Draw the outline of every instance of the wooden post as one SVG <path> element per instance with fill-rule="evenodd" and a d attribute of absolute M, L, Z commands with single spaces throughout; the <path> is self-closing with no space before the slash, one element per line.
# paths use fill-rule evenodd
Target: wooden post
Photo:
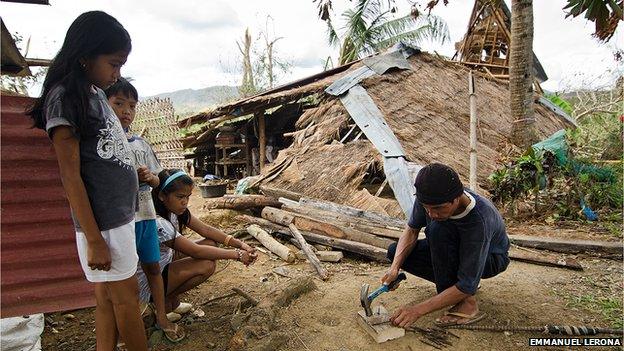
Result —
<path fill-rule="evenodd" d="M 311 265 L 315 268 L 322 280 L 328 280 L 328 274 L 326 270 L 322 266 L 319 260 L 313 251 L 309 248 L 307 243 L 303 236 L 296 226 L 291 223 L 288 227 L 295 238 L 300 244 L 302 249 Z"/>
<path fill-rule="evenodd" d="M 260 172 L 262 172 L 265 163 L 266 155 L 266 145 L 265 124 L 265 120 L 264 111 L 260 112 L 257 112 L 255 115 L 258 121 L 259 148 L 259 164 Z"/>
<path fill-rule="evenodd" d="M 475 83 L 473 74 L 472 69 L 469 73 L 469 90 L 470 112 L 470 166 L 469 185 L 472 191 L 478 192 L 477 175 L 477 111 L 476 104 Z"/>

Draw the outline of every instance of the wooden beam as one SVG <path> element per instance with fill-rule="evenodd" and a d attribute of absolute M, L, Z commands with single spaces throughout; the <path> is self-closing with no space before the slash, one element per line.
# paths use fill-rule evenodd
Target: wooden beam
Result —
<path fill-rule="evenodd" d="M 300 231 L 307 241 L 328 246 L 345 251 L 357 254 L 375 261 L 386 263 L 388 263 L 387 254 L 387 250 L 382 249 L 374 246 L 347 240 L 333 238 L 305 231 Z M 288 227 L 282 226 L 261 218 L 245 215 L 240 215 L 235 217 L 235 219 L 248 223 L 257 224 L 266 230 L 273 233 L 276 232 L 282 233 L 287 235 L 291 235 Z"/>
<path fill-rule="evenodd" d="M 391 227 L 360 217 L 351 217 L 336 212 L 323 210 L 315 208 L 303 206 L 295 202 L 294 204 L 286 202 L 284 198 L 280 198 L 279 200 L 282 204 L 282 209 L 291 212 L 304 215 L 319 220 L 331 222 L 335 224 L 375 235 L 394 239 L 398 239 L 402 235 L 403 229 L 401 228 Z"/>
<path fill-rule="evenodd" d="M 340 226 L 326 220 L 319 220 L 299 214 L 270 207 L 265 207 L 262 211 L 263 218 L 280 225 L 287 226 L 294 223 L 299 229 L 337 238 L 350 240 L 375 246 L 386 250 L 395 241 L 387 238 L 378 237 L 369 233 L 356 230 L 348 227 Z"/>
<path fill-rule="evenodd" d="M 261 195 L 226 195 L 217 198 L 205 199 L 204 202 L 203 209 L 224 209 L 245 210 L 253 208 L 258 208 L 267 206 L 276 207 L 280 207 L 283 205 L 273 197 Z"/>
<path fill-rule="evenodd" d="M 604 242 L 589 240 L 575 240 L 546 237 L 529 236 L 521 235 L 509 235 L 511 243 L 524 247 L 540 249 L 566 253 L 591 253 L 591 252 L 615 256 L 621 257 L 624 249 L 622 242 Z"/>
<path fill-rule="evenodd" d="M 257 112 L 253 115 L 257 118 L 258 122 L 259 146 L 259 161 L 260 173 L 264 169 L 266 156 L 266 141 L 265 118 L 263 110 L 262 112 Z"/>
<path fill-rule="evenodd" d="M 293 236 L 299 243 L 309 262 L 316 270 L 322 280 L 327 280 L 329 276 L 326 270 L 322 266 L 320 261 L 315 254 L 309 247 L 301 232 L 298 229 L 292 222 L 288 226 Z"/>
<path fill-rule="evenodd" d="M 315 208 L 331 212 L 335 212 L 345 216 L 361 218 L 382 224 L 388 227 L 394 227 L 398 230 L 402 231 L 406 224 L 407 221 L 396 218 L 344 205 L 339 204 L 332 202 L 315 199 L 304 197 L 296 200 L 303 206 Z"/>
<path fill-rule="evenodd" d="M 543 253 L 533 253 L 518 249 L 511 248 L 509 252 L 509 258 L 517 261 L 539 265 L 556 267 L 569 269 L 573 270 L 582 271 L 583 268 L 576 260 L 572 259 L 556 257 L 555 255 L 546 255 Z"/>

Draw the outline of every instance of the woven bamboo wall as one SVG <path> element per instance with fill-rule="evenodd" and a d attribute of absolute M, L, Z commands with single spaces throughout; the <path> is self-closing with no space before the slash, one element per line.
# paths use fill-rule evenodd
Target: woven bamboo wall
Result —
<path fill-rule="evenodd" d="M 137 106 L 137 114 L 132 126 L 133 132 L 138 135 L 144 138 L 150 143 L 156 154 L 163 168 L 174 168 L 185 169 L 186 162 L 183 156 L 182 145 L 179 139 L 180 138 L 179 129 L 176 123 L 174 109 L 170 99 L 161 99 L 156 98 L 142 101 Z"/>

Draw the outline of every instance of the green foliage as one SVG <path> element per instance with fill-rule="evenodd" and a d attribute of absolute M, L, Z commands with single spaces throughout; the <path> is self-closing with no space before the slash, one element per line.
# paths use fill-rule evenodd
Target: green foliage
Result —
<path fill-rule="evenodd" d="M 354 7 L 343 12 L 342 17 L 344 24 L 341 36 L 330 19 L 326 19 L 327 27 L 327 38 L 330 45 L 335 46 L 340 46 L 339 64 L 344 64 L 386 49 L 401 41 L 416 44 L 427 39 L 443 43 L 449 39 L 449 32 L 445 21 L 436 15 L 426 15 L 414 16 L 410 15 L 394 18 L 393 15 L 396 9 L 388 3 L 382 0 L 358 0 Z"/>
<path fill-rule="evenodd" d="M 585 295 L 570 297 L 569 299 L 568 306 L 573 307 L 579 307 L 594 311 L 600 311 L 604 318 L 610 323 L 612 328 L 621 329 L 624 327 L 624 318 L 622 301 L 620 297 L 597 297 L 592 294 L 585 294 Z"/>
<path fill-rule="evenodd" d="M 554 152 L 549 151 L 537 152 L 532 148 L 526 153 L 510 162 L 507 166 L 494 172 L 489 178 L 490 182 L 490 192 L 494 201 L 507 205 L 512 205 L 520 201 L 533 200 L 535 212 L 544 215 L 549 215 L 551 220 L 568 219 L 583 219 L 579 204 L 582 199 L 591 209 L 607 214 L 614 212 L 621 214 L 622 206 L 624 201 L 622 183 L 622 163 L 612 166 L 599 166 L 592 164 L 590 160 L 573 156 L 569 148 L 565 163 L 558 162 Z M 577 145 L 582 131 L 568 131 L 566 137 L 568 145 Z M 619 219 L 609 215 L 602 217 L 603 220 Z"/>

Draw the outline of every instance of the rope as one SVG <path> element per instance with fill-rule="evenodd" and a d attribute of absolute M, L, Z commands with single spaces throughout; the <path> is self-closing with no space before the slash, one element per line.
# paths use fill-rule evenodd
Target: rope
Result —
<path fill-rule="evenodd" d="M 592 335 L 603 334 L 624 335 L 624 330 L 607 328 L 597 328 L 585 326 L 558 326 L 548 325 L 541 327 L 531 327 L 509 326 L 481 325 L 483 326 L 467 325 L 452 325 L 445 328 L 484 331 L 493 331 L 528 332 L 540 332 L 545 334 L 568 335 Z"/>

